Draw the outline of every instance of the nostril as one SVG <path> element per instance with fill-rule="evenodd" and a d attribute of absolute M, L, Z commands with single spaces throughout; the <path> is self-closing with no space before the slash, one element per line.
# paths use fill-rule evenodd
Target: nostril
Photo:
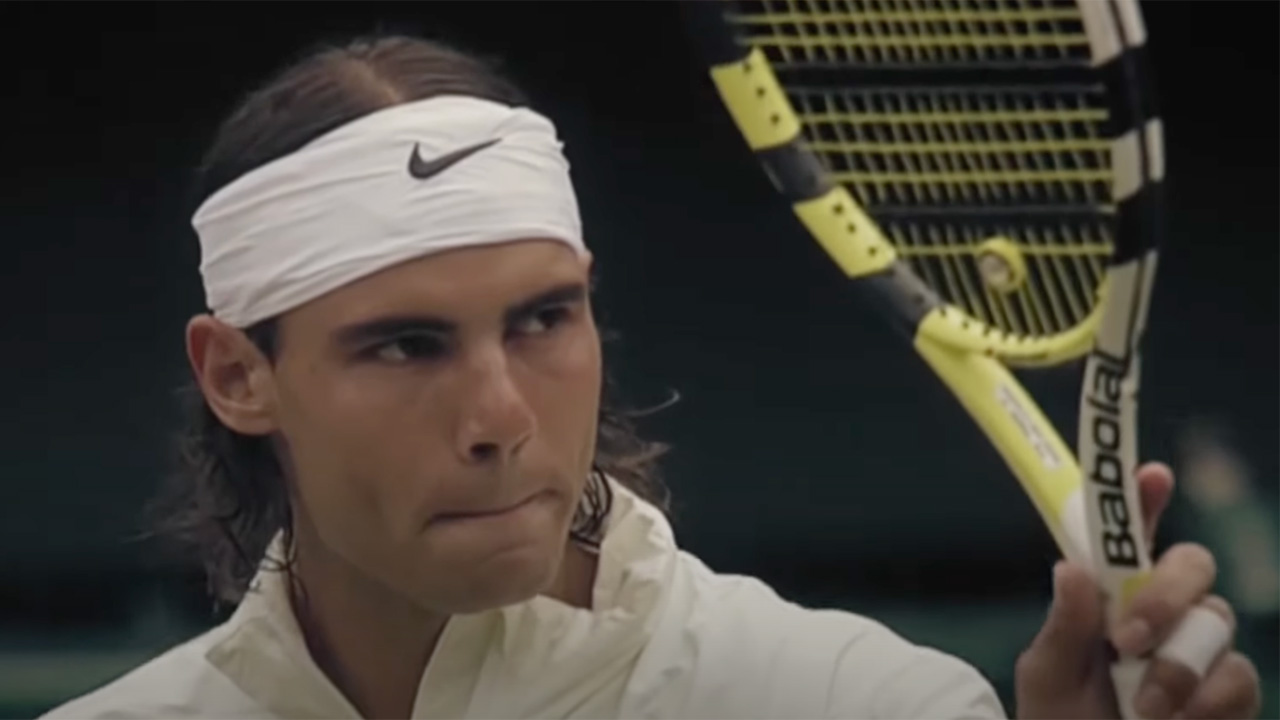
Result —
<path fill-rule="evenodd" d="M 498 453 L 498 446 L 494 443 L 476 443 L 471 448 L 471 454 L 473 459 L 477 461 L 486 461 L 495 457 Z"/>

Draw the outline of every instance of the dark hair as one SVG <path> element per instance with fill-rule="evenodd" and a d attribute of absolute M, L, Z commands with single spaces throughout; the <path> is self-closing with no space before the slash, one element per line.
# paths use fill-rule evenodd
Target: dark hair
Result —
<path fill-rule="evenodd" d="M 464 94 L 516 106 L 529 105 L 525 95 L 484 60 L 436 42 L 400 36 L 362 38 L 344 45 L 328 45 L 307 53 L 247 96 L 221 124 L 200 168 L 197 203 L 253 169 L 296 150 L 316 138 L 376 110 L 444 94 Z M 150 509 L 153 534 L 171 539 L 203 566 L 210 592 L 218 602 L 238 603 L 258 568 L 273 536 L 282 531 L 290 538 L 292 514 L 282 471 L 270 438 L 242 435 L 220 423 L 194 382 L 182 390 L 186 426 L 178 437 L 177 470 Z M 654 462 L 667 447 L 640 439 L 631 421 L 636 414 L 622 411 L 614 404 L 614 385 L 607 372 L 600 404 L 596 457 L 571 533 L 578 542 L 596 544 L 613 500 L 604 473 L 667 512 L 669 497 Z M 271 318 L 245 330 L 248 337 L 273 361 L 279 350 L 276 322 Z"/>

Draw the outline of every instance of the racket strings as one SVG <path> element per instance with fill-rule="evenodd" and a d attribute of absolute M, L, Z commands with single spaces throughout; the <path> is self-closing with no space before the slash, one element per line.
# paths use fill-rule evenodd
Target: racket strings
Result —
<path fill-rule="evenodd" d="M 1021 335 L 1054 335 L 1084 322 L 1096 305 L 1103 264 L 1112 253 L 1109 226 L 1114 215 L 1110 151 L 1101 129 L 1108 117 L 1103 89 L 1094 77 L 1059 70 L 1089 60 L 1089 51 L 1077 4 L 1055 0 L 774 0 L 735 3 L 728 18 L 737 26 L 739 41 L 759 46 L 770 59 L 802 126 L 802 141 L 871 214 L 912 269 L 945 299 L 993 328 Z M 1015 258 L 1000 256 L 1019 281 L 1004 285 L 991 281 L 988 254 L 992 239 L 1005 240 Z M 976 74 L 962 68 L 997 66 L 1038 71 Z"/>
<path fill-rule="evenodd" d="M 1069 0 L 765 0 L 741 3 L 727 18 L 775 63 L 819 66 L 827 64 L 872 66 L 933 65 L 989 67 L 1040 65 L 1086 67 L 1090 56 L 1087 38 L 1077 7 Z"/>
<path fill-rule="evenodd" d="M 1091 206 L 1098 212 L 1110 211 L 1108 143 L 1099 137 L 1097 126 L 1106 120 L 1100 90 L 1087 88 L 887 88 L 863 90 L 790 87 L 786 89 L 805 131 L 807 147 L 830 161 L 834 179 L 857 187 L 877 202 L 913 205 L 1001 204 L 1021 206 L 1043 204 Z"/>
<path fill-rule="evenodd" d="M 1113 250 L 1098 228 L 1112 213 L 1106 143 L 1099 139 L 1096 126 L 1107 117 L 1080 89 L 1055 92 L 990 89 L 918 89 L 842 91 L 799 88 L 790 91 L 809 146 L 823 160 L 833 178 L 845 184 L 880 222 L 905 259 L 946 298 L 990 325 L 1021 334 L 1053 334 L 1082 322 L 1093 308 L 1099 265 Z M 1012 292 L 998 291 L 982 280 L 977 263 L 983 242 L 994 235 L 1012 240 L 1027 261 L 1026 283 Z M 1003 209 L 1020 215 L 1018 222 L 991 222 Z M 925 233 L 902 225 L 910 217 Z"/>

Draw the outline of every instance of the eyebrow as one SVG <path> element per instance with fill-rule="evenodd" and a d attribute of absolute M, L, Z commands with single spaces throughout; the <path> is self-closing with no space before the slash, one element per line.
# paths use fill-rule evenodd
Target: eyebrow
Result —
<path fill-rule="evenodd" d="M 339 345 L 356 346 L 398 335 L 418 333 L 451 334 L 457 330 L 457 322 L 434 316 L 410 314 L 385 316 L 344 326 L 336 330 L 333 335 Z M 577 281 L 559 285 L 508 307 L 503 314 L 504 324 L 513 324 L 528 317 L 547 305 L 579 303 L 585 300 L 587 293 L 586 284 Z"/>

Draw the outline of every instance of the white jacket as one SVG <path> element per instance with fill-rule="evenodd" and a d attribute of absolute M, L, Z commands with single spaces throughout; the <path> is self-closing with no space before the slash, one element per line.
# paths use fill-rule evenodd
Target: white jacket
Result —
<path fill-rule="evenodd" d="M 975 669 L 950 655 L 910 644 L 873 620 L 843 611 L 805 609 L 782 599 L 757 579 L 716 573 L 677 547 L 669 524 L 657 509 L 615 483 L 614 509 L 601 547 L 592 611 L 575 608 L 542 596 L 511 607 L 450 619 L 421 681 L 413 710 L 413 718 L 998 718 L 1005 714 L 991 686 Z M 105 686 L 52 710 L 45 718 L 360 718 L 357 712 L 312 661 L 297 626 L 279 573 L 263 570 L 230 620 L 176 647 Z"/>

